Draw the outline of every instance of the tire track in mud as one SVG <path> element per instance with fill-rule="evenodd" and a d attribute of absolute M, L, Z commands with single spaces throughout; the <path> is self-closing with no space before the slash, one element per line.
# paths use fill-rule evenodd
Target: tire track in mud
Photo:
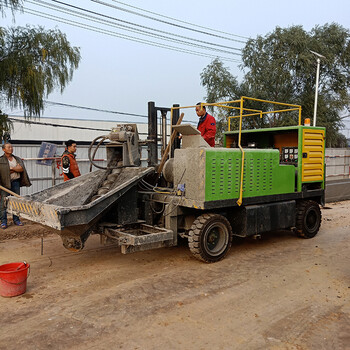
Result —
<path fill-rule="evenodd" d="M 299 309 L 285 317 L 273 323 L 264 334 L 267 341 L 267 345 L 272 348 L 275 346 L 283 348 L 284 344 L 288 349 L 288 346 L 292 346 L 297 349 L 301 349 L 340 350 L 348 350 L 350 342 L 350 320 L 349 316 L 342 312 L 339 307 L 335 308 L 331 307 L 320 310 L 312 306 L 308 306 L 303 308 Z"/>
<path fill-rule="evenodd" d="M 145 276 L 135 275 L 139 280 L 133 280 L 133 276 L 130 276 L 130 281 L 123 278 L 125 282 L 121 284 L 121 290 L 114 295 L 116 300 L 123 300 L 124 303 L 129 302 L 151 301 L 155 298 L 162 300 L 164 297 L 175 296 L 174 300 L 181 299 L 182 292 L 184 297 L 188 297 L 188 292 L 193 289 L 195 290 L 194 296 L 201 293 L 209 293 L 214 294 L 220 291 L 245 282 L 247 277 L 243 278 L 242 275 L 249 273 L 251 278 L 262 274 L 268 267 L 277 263 L 284 264 L 285 267 L 293 262 L 289 256 L 299 252 L 299 258 L 309 257 L 309 252 L 300 254 L 299 244 L 289 244 L 295 241 L 287 237 L 287 245 L 280 247 L 281 243 L 278 239 L 274 238 L 271 242 L 265 242 L 259 245 L 248 243 L 248 247 L 241 249 L 236 253 L 234 248 L 230 253 L 229 258 L 220 263 L 213 265 L 207 265 L 188 260 L 187 264 L 195 267 L 186 271 L 176 271 L 176 263 L 174 266 L 176 272 L 160 271 L 160 275 L 158 278 L 154 276 Z M 94 273 L 94 280 L 93 284 L 103 286 L 103 290 L 111 290 L 112 295 L 115 284 L 112 277 L 114 272 L 107 272 L 110 278 L 106 281 L 105 273 L 100 275 L 98 271 Z M 49 297 L 48 306 L 56 301 L 60 296 L 64 296 L 68 292 L 64 289 Z M 82 287 L 82 282 L 76 280 L 74 286 L 76 289 Z M 276 250 L 270 248 L 275 245 Z M 196 291 L 202 287 L 200 292 Z M 253 269 L 249 268 L 253 265 Z M 187 302 L 191 302 L 188 298 Z M 106 300 L 109 301 L 107 296 Z"/>
<path fill-rule="evenodd" d="M 160 313 L 165 313 L 173 309 L 179 304 L 183 305 L 190 304 L 210 295 L 216 295 L 222 291 L 244 283 L 249 279 L 246 277 L 232 278 L 232 272 L 228 271 L 219 274 L 215 271 L 206 269 L 193 272 L 167 272 L 154 276 L 147 277 L 126 283 L 116 290 L 113 287 L 108 289 L 108 296 L 102 297 L 97 304 L 104 305 L 111 305 L 108 307 L 94 307 L 96 312 L 89 314 L 89 318 L 90 322 L 96 322 L 103 316 L 105 317 L 109 315 L 118 319 L 125 324 L 136 318 L 146 318 L 149 316 Z M 83 315 L 77 309 L 74 316 L 80 319 Z M 89 309 L 94 306 L 90 304 L 86 307 Z"/>
<path fill-rule="evenodd" d="M 314 347 L 322 350 L 326 350 L 330 349 L 335 350 L 346 350 L 350 348 L 350 317 L 338 308 L 335 309 L 326 314 L 316 322 L 311 324 L 301 341 Z"/>
<path fill-rule="evenodd" d="M 123 284 L 116 292 L 113 287 L 109 289 L 108 296 L 100 301 L 100 305 L 113 305 L 110 310 L 101 309 L 97 308 L 97 313 L 88 317 L 92 322 L 106 314 L 120 315 L 124 315 L 123 322 L 127 323 L 135 317 L 142 318 L 161 312 L 167 312 L 175 308 L 178 304 L 185 305 L 197 302 L 206 297 L 216 295 L 225 290 L 239 287 L 244 288 L 244 284 L 250 279 L 261 280 L 272 265 L 284 264 L 284 268 L 293 270 L 294 261 L 289 258 L 298 250 L 298 246 L 293 249 L 286 247 L 279 253 L 268 251 L 263 246 L 263 249 L 247 250 L 238 254 L 240 264 L 236 267 L 236 261 L 231 259 L 225 260 L 219 264 L 211 265 L 196 264 L 188 263 L 193 266 L 183 271 L 175 268 L 175 271 L 166 271 L 154 276 L 143 277 Z M 269 280 L 260 283 L 270 285 Z M 87 305 L 86 309 L 90 309 L 92 305 Z M 253 263 L 255 269 L 250 269 Z"/>
<path fill-rule="evenodd" d="M 197 263 L 193 272 L 170 271 L 166 270 L 156 275 L 146 275 L 119 285 L 96 289 L 96 283 L 91 286 L 92 290 L 82 299 L 76 299 L 76 304 L 72 305 L 73 295 L 67 292 L 67 288 L 47 296 L 36 313 L 31 309 L 30 304 L 18 309 L 15 318 L 10 314 L 4 315 L 2 322 L 7 325 L 8 329 L 22 328 L 21 336 L 23 340 L 17 341 L 18 334 L 9 332 L 2 340 L 7 344 L 12 344 L 16 341 L 17 345 L 24 344 L 26 349 L 45 349 L 44 345 L 39 345 L 43 339 L 40 334 L 40 328 L 47 328 L 47 324 L 53 324 L 52 332 L 46 336 L 45 344 L 65 344 L 68 336 L 70 346 L 78 345 L 82 339 L 93 339 L 98 332 L 112 332 L 134 322 L 138 319 L 145 319 L 149 316 L 159 312 L 164 313 L 173 308 L 179 303 L 190 303 L 204 297 L 208 293 L 213 294 L 217 293 L 222 289 L 229 288 L 233 285 L 243 283 L 247 279 L 231 280 L 225 280 L 229 272 L 218 275 L 217 271 L 209 269 L 205 265 Z M 28 317 L 37 327 L 38 331 L 24 330 Z M 79 328 L 84 330 L 79 333 L 74 332 Z M 218 277 L 224 280 L 218 284 Z"/>
<path fill-rule="evenodd" d="M 189 261 L 185 271 L 174 266 L 172 271 L 157 271 L 157 276 L 139 276 L 136 280 L 132 279 L 120 285 L 116 290 L 112 283 L 108 283 L 107 290 L 110 295 L 98 302 L 102 305 L 109 304 L 113 305 L 114 312 L 124 312 L 130 315 L 137 315 L 139 312 L 139 305 L 152 302 L 153 306 L 146 311 L 142 309 L 142 316 L 163 310 L 167 310 L 175 305 L 179 302 L 184 303 L 191 303 L 206 294 L 213 295 L 225 290 L 244 283 L 250 278 L 258 275 L 269 266 L 278 263 L 287 258 L 283 256 L 283 252 L 279 255 L 270 251 L 266 252 L 270 247 L 266 246 L 261 249 L 247 250 L 239 253 L 236 258 L 233 251 L 231 254 L 234 260 L 228 259 L 213 265 L 207 265 L 193 261 Z M 249 267 L 252 263 L 255 265 L 253 270 Z M 284 264 L 292 263 L 290 259 Z M 289 254 L 291 249 L 285 248 Z M 236 259 L 240 262 L 238 265 Z M 88 310 L 92 305 L 87 307 Z"/>

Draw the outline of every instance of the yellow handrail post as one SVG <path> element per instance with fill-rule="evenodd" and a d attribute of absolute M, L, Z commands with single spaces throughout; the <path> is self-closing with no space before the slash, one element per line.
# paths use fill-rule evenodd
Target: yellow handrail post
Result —
<path fill-rule="evenodd" d="M 241 173 L 240 184 L 240 190 L 239 199 L 237 200 L 237 204 L 240 206 L 242 204 L 243 188 L 243 184 L 244 166 L 244 151 L 242 147 L 241 146 L 241 138 L 242 124 L 243 106 L 244 101 L 244 97 L 241 97 L 240 106 L 240 115 L 239 134 L 239 140 L 238 144 L 240 149 L 242 153 Z"/>

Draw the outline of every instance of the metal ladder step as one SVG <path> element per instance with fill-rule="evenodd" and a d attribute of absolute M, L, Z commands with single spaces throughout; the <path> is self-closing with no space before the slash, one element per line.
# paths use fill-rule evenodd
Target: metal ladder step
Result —
<path fill-rule="evenodd" d="M 116 228 L 105 227 L 104 230 L 105 235 L 110 238 L 115 239 L 121 248 L 121 252 L 124 254 L 158 248 L 172 246 L 174 241 L 174 235 L 173 231 L 167 229 L 149 225 L 141 223 L 141 224 L 126 225 L 120 228 Z"/>

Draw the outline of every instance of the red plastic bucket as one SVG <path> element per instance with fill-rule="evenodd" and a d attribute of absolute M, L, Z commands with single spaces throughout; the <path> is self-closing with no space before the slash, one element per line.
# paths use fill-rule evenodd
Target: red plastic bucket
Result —
<path fill-rule="evenodd" d="M 25 262 L 18 262 L 14 263 L 11 263 L 0 265 L 0 295 L 4 297 L 11 297 L 15 296 L 20 295 L 26 292 L 27 280 L 29 274 L 30 268 L 30 264 Z"/>

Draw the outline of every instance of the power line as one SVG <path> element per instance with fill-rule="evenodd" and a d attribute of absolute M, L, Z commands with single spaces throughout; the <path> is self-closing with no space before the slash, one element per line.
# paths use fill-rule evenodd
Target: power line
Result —
<path fill-rule="evenodd" d="M 148 116 L 147 115 L 133 114 L 134 113 L 121 112 L 109 110 L 95 108 L 83 106 L 74 105 L 72 104 L 60 103 L 46 100 L 46 101 L 43 102 L 50 104 L 51 105 L 55 105 L 59 106 L 75 108 L 79 109 L 83 109 L 93 111 L 108 113 L 124 115 L 137 117 L 148 118 Z"/>
<path fill-rule="evenodd" d="M 224 36 L 206 32 L 201 30 L 191 28 L 181 25 L 169 22 L 164 20 L 158 19 L 156 19 L 153 17 L 141 14 L 134 11 L 129 10 L 121 8 L 121 7 L 105 3 L 105 2 L 98 0 L 90 0 L 93 2 L 97 3 L 113 8 L 140 16 L 160 22 L 173 26 L 184 29 L 188 30 L 207 35 L 212 36 L 223 39 L 237 42 L 244 43 L 245 45 L 245 41 L 230 38 L 224 37 Z M 55 0 L 51 1 L 58 2 L 60 1 Z"/>
<path fill-rule="evenodd" d="M 52 1 L 59 4 L 92 14 L 105 18 L 112 19 L 112 20 L 120 22 L 139 27 L 154 31 L 156 29 L 145 26 L 133 23 L 133 22 L 126 21 L 107 15 L 99 13 L 95 11 L 90 10 L 70 4 L 65 3 L 57 0 L 50 0 Z M 221 50 L 217 49 L 214 49 L 220 52 L 236 55 L 240 55 L 241 54 Z M 172 33 L 156 30 L 157 31 L 172 35 L 173 35 Z M 190 40 L 194 40 L 194 39 L 186 37 L 182 37 Z M 187 45 L 190 43 L 183 42 L 179 42 L 186 45 L 187 43 Z M 236 48 L 232 48 L 228 47 L 231 49 L 235 49 L 239 51 L 241 50 Z M 199 45 L 190 44 L 190 45 L 200 47 Z M 204 43 L 208 44 L 208 43 L 209 42 L 201 41 Z M 35 1 L 41 2 L 43 2 L 39 0 Z M 169 40 L 169 38 L 164 37 L 166 38 L 165 39 Z M 204 49 L 209 49 L 206 47 L 204 47 Z M 213 44 L 214 43 L 209 43 L 209 44 Z M 149 33 L 146 35 L 150 35 Z"/>
<path fill-rule="evenodd" d="M 148 117 L 147 115 L 143 115 L 130 113 L 124 112 L 120 112 L 109 110 L 101 109 L 90 107 L 82 106 L 71 104 L 62 103 L 50 101 L 45 100 L 44 102 L 49 104 L 58 106 L 74 108 L 87 110 L 100 112 L 107 113 L 125 115 L 135 117 L 149 118 Z M 188 122 L 193 123 L 193 121 L 187 120 L 183 120 L 184 122 Z"/>
<path fill-rule="evenodd" d="M 40 2 L 40 6 L 56 11 L 70 15 L 74 14 L 75 17 L 77 17 L 90 20 L 90 21 L 105 25 L 108 23 L 114 27 L 140 34 L 142 35 L 149 36 L 166 41 L 170 41 L 181 44 L 196 47 L 201 49 L 215 51 L 226 54 L 240 55 L 240 54 L 225 50 L 219 49 L 215 47 L 210 47 L 201 45 L 196 42 L 199 42 L 215 46 L 219 46 L 233 50 L 241 50 L 239 49 L 229 47 L 231 46 L 222 45 L 218 45 L 208 42 L 194 39 L 183 36 L 162 31 L 160 32 L 195 41 L 195 43 L 188 42 L 181 40 L 158 34 L 148 32 L 144 30 L 140 29 L 136 29 L 127 25 L 117 24 L 113 22 L 109 21 L 105 19 L 103 21 L 93 16 L 55 5 L 49 4 L 41 0 L 33 0 L 36 2 L 28 1 L 26 2 L 36 5 Z M 108 18 L 112 18 L 118 20 L 113 17 L 108 16 Z M 153 30 L 152 28 L 141 26 Z M 85 9 L 84 9 L 84 11 L 90 11 Z M 99 14 L 101 16 L 105 15 Z M 80 9 L 79 7 L 76 8 Z"/>
<path fill-rule="evenodd" d="M 65 128 L 77 129 L 84 130 L 100 131 L 104 131 L 111 132 L 111 129 L 93 128 L 68 125 L 58 124 L 53 123 L 39 122 L 26 120 L 22 120 L 14 118 L 7 118 L 12 121 L 25 124 L 32 124 L 36 125 L 49 126 Z M 149 135 L 146 133 L 138 132 L 139 135 Z M 25 118 L 25 116 L 18 116 L 16 117 L 21 117 Z"/>
<path fill-rule="evenodd" d="M 84 130 L 103 131 L 111 131 L 111 129 L 104 129 L 94 128 L 75 126 L 71 125 L 67 125 L 51 123 L 41 122 L 25 120 L 22 120 L 14 118 L 12 117 L 22 117 L 20 116 L 14 116 L 10 115 L 10 118 L 7 118 L 11 121 L 13 121 L 25 124 L 31 124 L 49 126 L 60 127 L 67 128 L 80 129 Z"/>
<path fill-rule="evenodd" d="M 251 38 L 247 37 L 238 35 L 218 30 L 192 23 L 181 20 L 180 19 L 171 17 L 161 14 L 147 10 L 134 6 L 116 0 L 112 0 L 112 1 L 123 5 L 132 8 L 148 13 L 175 21 L 193 26 L 211 31 L 220 33 L 249 40 Z M 158 19 L 154 19 L 157 20 L 158 22 Z"/>
<path fill-rule="evenodd" d="M 102 14 L 79 7 L 73 5 L 62 3 L 66 6 L 72 7 L 86 12 L 91 13 L 120 22 L 130 24 L 130 25 L 165 34 L 184 39 L 194 41 L 195 44 L 177 40 L 158 34 L 148 32 L 144 30 L 134 28 L 127 25 L 117 24 L 113 22 L 104 19 L 102 23 L 101 20 L 96 18 L 96 17 L 79 12 L 56 5 L 50 4 L 41 0 L 33 0 L 36 2 L 28 1 L 27 2 L 38 5 L 39 2 L 40 6 L 44 7 L 69 14 L 73 13 L 75 16 L 86 19 L 87 18 L 92 21 L 104 24 L 108 23 L 118 28 L 125 28 L 129 31 L 132 31 L 144 35 L 151 36 L 165 40 L 169 40 L 184 44 L 206 49 L 211 49 L 197 44 L 201 43 L 217 47 L 225 48 L 231 50 L 241 51 L 241 49 L 229 46 L 196 39 L 173 33 L 149 27 L 120 19 Z M 236 53 L 221 51 L 229 54 L 242 55 Z M 218 48 L 214 50 L 220 51 Z"/>
<path fill-rule="evenodd" d="M 239 63 L 240 61 L 233 59 L 225 57 L 203 53 L 173 46 L 155 42 L 126 35 L 110 31 L 97 27 L 81 23 L 76 21 L 65 19 L 49 14 L 43 12 L 30 9 L 23 7 L 23 11 L 26 13 L 45 18 L 50 20 L 54 20 L 62 23 L 77 27 L 88 30 L 98 33 L 116 37 L 148 45 L 167 49 L 175 51 L 194 55 L 211 58 L 215 58 L 219 57 L 223 60 L 228 61 L 235 62 Z"/>
<path fill-rule="evenodd" d="M 13 122 L 16 122 L 24 124 L 29 124 L 47 126 L 59 127 L 63 128 L 78 129 L 82 130 L 101 131 L 105 131 L 109 132 L 112 130 L 110 129 L 94 128 L 78 126 L 69 125 L 57 124 L 55 123 L 41 122 L 30 120 L 23 120 L 15 118 L 16 117 L 25 118 L 25 116 L 11 115 L 9 115 L 9 120 Z M 137 132 L 141 135 L 148 135 L 147 133 Z M 123 121 L 116 121 L 117 123 L 121 123 Z M 128 123 L 130 122 L 124 121 L 124 123 Z"/>

